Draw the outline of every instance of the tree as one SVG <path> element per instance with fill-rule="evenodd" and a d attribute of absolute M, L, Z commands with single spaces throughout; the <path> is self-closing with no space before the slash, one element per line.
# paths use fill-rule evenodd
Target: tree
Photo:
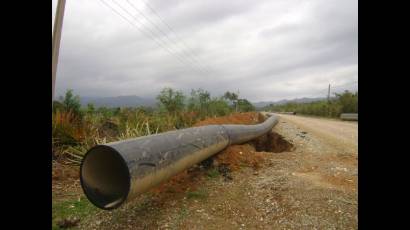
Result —
<path fill-rule="evenodd" d="M 357 113 L 358 111 L 358 94 L 356 91 L 355 95 L 347 90 L 344 93 L 340 94 L 335 94 L 337 98 L 337 100 L 341 107 L 341 112 L 344 113 Z"/>
<path fill-rule="evenodd" d="M 62 104 L 64 108 L 65 111 L 70 112 L 71 112 L 77 116 L 81 116 L 81 114 L 80 107 L 81 109 L 80 97 L 77 95 L 74 96 L 73 91 L 74 90 L 71 89 L 67 90 L 65 95 L 64 97 L 60 97 L 60 100 L 62 100 Z"/>
<path fill-rule="evenodd" d="M 237 107 L 238 101 L 238 95 L 232 92 L 227 91 L 224 95 L 223 97 L 232 102 L 233 105 L 235 109 L 235 111 L 238 111 L 238 105 Z"/>
<path fill-rule="evenodd" d="M 184 102 L 185 97 L 181 91 L 176 91 L 171 88 L 164 88 L 157 97 L 158 102 L 159 100 L 159 105 L 163 107 L 167 112 L 176 114 L 176 113 L 181 111 L 183 110 L 185 105 Z"/>
<path fill-rule="evenodd" d="M 209 105 L 211 100 L 210 93 L 207 91 L 202 89 L 198 89 L 196 90 L 192 90 L 191 93 L 191 97 L 189 98 L 188 109 L 190 111 L 194 111 L 199 113 L 201 117 L 206 117 L 209 113 Z"/>
<path fill-rule="evenodd" d="M 230 114 L 232 110 L 228 103 L 223 99 L 225 98 L 222 97 L 218 98 L 214 98 L 210 100 L 209 105 L 209 115 L 216 116 L 224 116 Z"/>
<path fill-rule="evenodd" d="M 88 103 L 87 106 L 87 113 L 93 114 L 95 112 L 95 108 L 93 103 Z"/>
<path fill-rule="evenodd" d="M 246 99 L 238 99 L 238 107 L 239 111 L 244 112 L 254 111 L 255 109 L 255 107 Z"/>

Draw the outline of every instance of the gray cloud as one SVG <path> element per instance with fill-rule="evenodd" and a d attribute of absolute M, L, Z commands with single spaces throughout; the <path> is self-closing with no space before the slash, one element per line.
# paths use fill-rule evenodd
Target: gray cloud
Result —
<path fill-rule="evenodd" d="M 266 100 L 276 100 L 313 95 L 326 91 L 328 84 L 341 85 L 357 80 L 357 35 L 357 1 L 350 0 L 344 1 L 329 0 L 301 1 L 292 0 L 264 1 L 237 0 L 227 1 L 174 0 L 170 1 L 129 0 L 153 21 L 157 23 L 168 36 L 155 32 L 156 42 L 148 34 L 156 29 L 124 0 L 115 0 L 139 17 L 144 33 L 129 24 L 99 1 L 91 0 L 83 1 L 67 1 L 64 21 L 56 86 L 57 95 L 62 95 L 69 87 L 82 96 L 116 96 L 123 95 L 154 96 L 165 86 L 173 87 L 189 93 L 191 88 L 203 88 L 209 90 L 215 96 L 229 90 L 239 90 L 241 96 L 253 101 Z M 184 42 L 179 42 L 143 3 L 148 2 L 174 30 Z M 167 42 L 161 46 L 167 47 L 169 53 L 157 44 Z M 111 5 L 116 6 L 109 0 L 103 0 Z M 186 56 L 195 57 L 194 62 Z M 200 71 L 204 67 L 209 71 Z M 201 68 L 194 63 L 201 63 Z M 53 2 L 53 9 L 57 5 Z"/>

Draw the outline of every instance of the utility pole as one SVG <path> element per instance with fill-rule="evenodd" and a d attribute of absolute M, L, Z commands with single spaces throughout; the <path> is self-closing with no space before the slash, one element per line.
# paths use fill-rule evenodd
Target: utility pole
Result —
<path fill-rule="evenodd" d="M 330 85 L 329 83 L 328 90 L 327 100 L 328 104 L 328 110 L 327 113 L 328 111 L 328 116 L 331 117 L 330 106 Z"/>
<path fill-rule="evenodd" d="M 63 19 L 65 6 L 65 0 L 58 0 L 54 24 L 52 42 L 52 101 L 54 100 L 56 76 L 59 51 L 61 36 Z"/>
<path fill-rule="evenodd" d="M 330 85 L 329 83 L 328 90 L 327 101 L 330 102 Z"/>
<path fill-rule="evenodd" d="M 239 88 L 237 91 L 236 107 L 236 112 L 238 112 L 238 108 L 239 104 L 238 106 L 239 102 Z"/>

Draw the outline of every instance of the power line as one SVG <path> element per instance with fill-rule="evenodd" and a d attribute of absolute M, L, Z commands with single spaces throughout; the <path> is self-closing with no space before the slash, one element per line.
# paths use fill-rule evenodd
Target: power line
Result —
<path fill-rule="evenodd" d="M 117 2 L 113 0 L 110 0 L 114 3 L 119 7 L 126 13 L 129 15 L 142 25 L 143 25 L 140 20 L 131 13 L 120 4 Z M 146 28 L 146 30 L 148 30 L 151 34 L 153 36 L 149 36 L 153 39 L 155 39 L 156 34 L 149 28 Z M 163 39 L 159 37 L 158 40 L 164 43 L 165 45 L 166 43 Z M 179 57 L 180 59 L 184 60 L 181 56 L 176 53 L 175 52 L 175 56 Z M 169 48 L 171 51 L 172 54 L 172 50 Z M 201 71 L 200 69 L 197 70 Z"/>
<path fill-rule="evenodd" d="M 116 10 L 110 5 L 106 2 L 102 0 L 99 1 L 101 2 L 111 10 L 129 23 L 134 27 L 144 34 L 149 37 L 156 42 L 158 46 L 159 46 L 169 53 L 171 55 L 173 55 L 177 57 L 178 61 L 185 65 L 186 64 L 182 58 L 176 54 L 175 54 L 167 47 L 166 47 L 159 42 L 158 41 L 155 37 L 150 34 L 147 33 L 141 28 L 135 24 L 122 14 Z M 190 64 L 189 66 L 192 70 L 196 71 Z M 121 6 L 120 8 L 124 10 Z"/>
<path fill-rule="evenodd" d="M 110 0 L 118 6 L 129 15 L 139 22 L 142 26 L 143 24 L 140 20 L 126 9 L 120 4 L 116 1 L 114 0 Z M 157 35 L 151 29 L 147 27 L 146 29 L 151 33 L 154 38 Z M 189 60 L 191 59 L 184 57 L 186 56 L 180 55 L 176 52 L 175 51 L 175 55 L 179 56 L 182 59 Z M 159 40 L 165 44 L 166 44 L 166 41 L 159 36 L 158 39 Z M 195 66 L 199 71 L 205 73 L 199 67 Z M 189 64 L 188 60 L 187 63 Z"/>
<path fill-rule="evenodd" d="M 338 86 L 334 86 L 331 88 L 335 89 L 333 88 L 338 88 L 347 86 L 354 85 L 358 84 L 358 81 L 352 81 L 354 82 L 346 83 Z"/>
<path fill-rule="evenodd" d="M 330 90 L 331 94 L 334 94 L 335 91 L 339 91 L 338 92 L 341 90 L 334 90 L 337 89 L 341 89 L 339 88 L 344 87 L 343 90 L 345 90 L 349 87 L 345 87 L 348 86 L 357 84 L 357 81 L 352 81 L 354 82 L 351 82 L 336 86 L 330 86 Z M 326 90 L 323 89 L 319 91 L 316 91 L 319 93 L 313 93 L 308 95 L 311 96 L 317 96 L 322 95 L 323 97 L 327 97 L 325 96 L 328 95 L 329 92 L 327 88 Z"/>
<path fill-rule="evenodd" d="M 178 41 L 175 42 L 174 40 L 170 38 L 167 33 L 166 33 L 154 22 L 147 16 L 144 13 L 144 12 L 139 9 L 132 3 L 128 0 L 126 0 L 131 7 L 133 8 L 142 16 L 151 24 L 155 27 L 154 28 L 166 38 L 170 41 L 170 43 L 175 45 L 175 47 L 178 47 Z M 209 70 L 205 69 L 201 64 L 201 63 L 194 59 L 196 58 L 192 56 L 188 56 L 189 53 L 187 53 L 186 56 L 187 59 L 191 61 L 193 62 L 191 63 L 198 65 L 199 68 L 205 71 L 209 72 Z"/>
<path fill-rule="evenodd" d="M 187 52 L 188 53 L 189 53 L 194 57 L 196 56 L 191 52 L 188 52 L 191 50 L 188 46 L 178 35 L 172 27 L 172 26 L 167 23 L 151 5 L 147 2 L 143 0 L 141 0 L 150 10 L 150 11 L 154 13 L 154 14 L 159 20 L 161 22 L 167 27 L 170 32 L 174 34 L 175 38 L 180 41 L 182 45 L 186 48 Z M 204 65 L 209 70 L 210 72 L 210 69 Z M 198 57 L 197 59 L 200 61 Z"/>

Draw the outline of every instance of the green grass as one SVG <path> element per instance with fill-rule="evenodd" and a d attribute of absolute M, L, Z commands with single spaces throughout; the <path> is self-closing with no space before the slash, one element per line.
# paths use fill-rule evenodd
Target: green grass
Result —
<path fill-rule="evenodd" d="M 215 178 L 219 176 L 220 175 L 219 171 L 215 168 L 210 169 L 207 173 L 207 176 L 210 178 Z"/>
<path fill-rule="evenodd" d="M 57 224 L 57 222 L 66 218 L 71 217 L 75 217 L 80 218 L 80 222 L 81 222 L 88 216 L 96 212 L 98 209 L 88 201 L 85 197 L 81 197 L 80 200 L 70 200 L 59 202 L 53 202 L 52 205 L 52 229 L 54 230 L 61 229 Z M 76 227 L 72 228 L 70 229 L 76 229 L 74 228 Z"/>
<path fill-rule="evenodd" d="M 179 229 L 180 226 L 184 219 L 188 216 L 189 212 L 187 208 L 186 207 L 182 207 L 179 212 L 178 217 L 177 215 L 177 220 L 175 224 L 177 226 L 173 226 L 173 229 Z"/>
<path fill-rule="evenodd" d="M 187 198 L 189 199 L 193 198 L 202 199 L 208 197 L 208 193 L 207 191 L 203 189 L 200 189 L 196 191 L 188 191 L 187 194 Z"/>

